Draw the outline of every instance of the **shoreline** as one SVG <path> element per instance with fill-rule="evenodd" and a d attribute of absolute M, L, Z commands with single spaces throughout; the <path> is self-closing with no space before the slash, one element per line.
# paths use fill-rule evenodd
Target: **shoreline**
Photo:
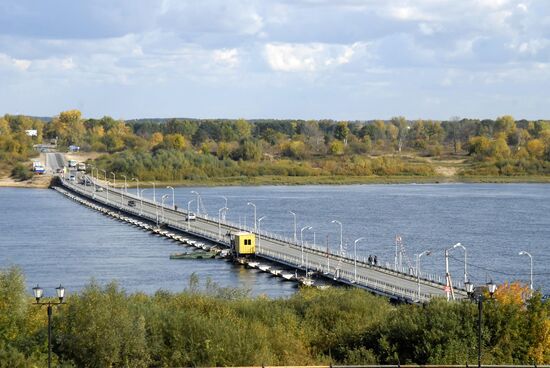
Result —
<path fill-rule="evenodd" d="M 375 176 L 321 176 L 317 177 L 307 176 L 302 177 L 282 176 L 263 176 L 259 177 L 239 177 L 217 178 L 206 180 L 156 181 L 157 186 L 168 185 L 182 187 L 189 187 L 200 186 L 204 187 L 225 186 L 272 186 L 327 185 L 357 185 L 380 184 L 477 184 L 524 184 L 528 183 L 535 184 L 550 184 L 550 176 L 516 176 L 512 177 L 490 176 L 426 176 L 389 176 L 385 177 Z M 52 176 L 43 176 L 34 178 L 28 181 L 17 181 L 11 178 L 0 178 L 0 187 L 45 189 L 49 187 Z M 136 188 L 136 183 L 128 183 L 128 188 Z M 144 182 L 142 186 L 140 181 L 140 187 L 151 187 L 149 183 Z M 117 187 L 121 184 L 117 183 Z"/>

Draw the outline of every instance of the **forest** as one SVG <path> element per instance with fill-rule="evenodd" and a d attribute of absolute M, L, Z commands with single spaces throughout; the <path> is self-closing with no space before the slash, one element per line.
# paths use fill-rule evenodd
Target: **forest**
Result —
<path fill-rule="evenodd" d="M 367 364 L 477 364 L 477 306 L 470 301 L 454 302 L 439 299 L 423 305 L 392 304 L 387 300 L 358 289 L 332 288 L 327 290 L 301 289 L 291 297 L 282 299 L 249 296 L 246 290 L 219 287 L 208 281 L 201 283 L 195 275 L 188 280 L 182 280 L 182 293 L 172 293 L 161 290 L 152 295 L 126 292 L 114 283 L 101 286 L 93 281 L 80 292 L 68 295 L 65 304 L 53 309 L 53 361 L 63 367 L 140 367 Z M 494 298 L 484 301 L 482 332 L 482 360 L 484 364 L 550 364 L 550 304 L 543 302 L 538 291 L 530 297 L 528 289 L 517 283 L 499 286 Z M 0 367 L 44 366 L 47 355 L 47 318 L 45 309 L 32 304 L 34 300 L 27 293 L 22 272 L 16 268 L 0 269 Z"/>
<path fill-rule="evenodd" d="M 450 167 L 457 180 L 480 177 L 542 177 L 550 175 L 550 122 L 517 120 L 507 114 L 494 120 L 452 119 L 448 121 L 418 120 L 412 121 L 402 117 L 395 117 L 387 121 L 279 120 L 207 119 L 162 119 L 125 121 L 104 117 L 100 119 L 85 119 L 77 109 L 63 112 L 47 121 L 23 116 L 5 115 L 0 121 L 0 154 L 5 171 L 10 167 L 12 175 L 24 177 L 22 163 L 33 154 L 32 144 L 56 138 L 61 151 L 72 145 L 78 146 L 84 151 L 105 153 L 95 163 L 99 168 L 146 180 L 185 182 L 221 183 L 256 178 L 305 178 L 313 182 L 329 177 L 338 178 L 433 178 L 441 175 L 440 170 Z M 39 132 L 35 138 L 24 135 L 26 129 L 35 129 Z"/>

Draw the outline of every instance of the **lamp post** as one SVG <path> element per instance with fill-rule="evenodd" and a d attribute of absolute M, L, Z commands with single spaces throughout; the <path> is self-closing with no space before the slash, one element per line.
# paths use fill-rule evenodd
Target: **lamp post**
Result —
<path fill-rule="evenodd" d="M 530 258 L 530 289 L 532 292 L 533 288 L 533 260 L 532 255 L 528 252 L 526 251 L 523 251 L 519 252 L 519 256 L 526 255 Z"/>
<path fill-rule="evenodd" d="M 261 249 L 261 221 L 267 217 L 265 216 L 263 216 L 258 219 L 258 253 Z"/>
<path fill-rule="evenodd" d="M 418 301 L 420 301 L 420 292 L 421 294 L 420 285 L 420 280 L 421 272 L 420 268 L 421 264 L 421 257 L 425 255 L 427 256 L 431 255 L 431 251 L 429 250 L 427 250 L 417 255 L 416 262 L 417 281 L 417 285 Z"/>
<path fill-rule="evenodd" d="M 166 186 L 167 189 L 171 189 L 172 191 L 172 207 L 175 211 L 175 192 L 173 187 L 171 186 Z"/>
<path fill-rule="evenodd" d="M 222 214 L 222 218 L 225 222 L 226 218 L 225 219 L 226 214 L 226 211 L 230 210 L 228 208 L 228 201 L 227 197 L 222 195 L 223 196 L 219 196 L 224 199 L 225 203 L 224 204 L 224 208 L 226 208 L 226 210 L 224 210 Z"/>
<path fill-rule="evenodd" d="M 94 193 L 93 194 L 93 198 L 95 198 L 96 186 L 94 179 L 94 175 L 93 174 L 94 170 L 94 166 L 89 164 L 88 167 L 90 167 L 90 172 L 92 180 L 91 180 L 93 185 L 93 189 Z"/>
<path fill-rule="evenodd" d="M 104 180 L 106 184 L 106 197 L 108 203 L 109 191 L 109 183 L 107 179 L 107 174 L 106 170 L 100 169 L 104 174 Z"/>
<path fill-rule="evenodd" d="M 221 223 L 222 213 L 229 209 L 226 207 L 222 207 L 224 208 L 220 208 L 218 212 L 218 239 L 221 239 Z"/>
<path fill-rule="evenodd" d="M 479 287 L 476 291 L 473 284 L 466 281 L 465 288 L 470 298 L 478 303 L 478 368 L 481 368 L 481 345 L 482 331 L 481 327 L 482 321 L 483 299 L 483 294 Z M 484 286 L 489 292 L 491 298 L 492 298 L 498 286 L 491 281 Z"/>
<path fill-rule="evenodd" d="M 337 220 L 332 220 L 331 223 L 335 223 L 339 224 L 340 228 L 340 254 L 342 257 L 343 251 L 343 227 L 341 222 Z"/>
<path fill-rule="evenodd" d="M 143 213 L 143 192 L 149 189 L 147 188 L 141 190 L 139 195 L 140 199 L 140 215 L 144 214 Z"/>
<path fill-rule="evenodd" d="M 293 215 L 294 221 L 294 243 L 298 242 L 297 241 L 297 228 L 296 213 L 292 212 L 294 211 L 289 211 L 289 213 Z"/>
<path fill-rule="evenodd" d="M 111 175 L 113 175 L 113 187 L 116 187 L 116 176 L 114 172 L 110 172 Z"/>
<path fill-rule="evenodd" d="M 467 250 L 465 246 L 460 243 L 458 243 L 453 246 L 453 249 L 460 248 L 462 248 L 464 251 L 464 283 L 468 282 L 467 271 Z"/>
<path fill-rule="evenodd" d="M 196 200 L 190 200 L 189 202 L 188 200 L 187 209 L 187 230 L 191 229 L 190 228 L 190 207 L 191 203 L 195 201 Z"/>
<path fill-rule="evenodd" d="M 453 286 L 452 283 L 449 267 L 449 252 L 458 247 L 462 244 L 458 243 L 449 248 L 445 249 L 444 256 L 445 254 L 445 269 L 446 287 L 445 289 L 447 297 L 447 301 L 451 300 L 451 295 L 453 300 L 455 299 Z"/>
<path fill-rule="evenodd" d="M 354 242 L 354 282 L 357 282 L 357 243 L 362 240 L 366 238 L 364 237 L 359 237 L 361 238 L 357 238 Z"/>
<path fill-rule="evenodd" d="M 124 203 L 124 192 L 127 191 L 127 177 L 125 175 L 121 174 L 120 177 L 121 175 L 124 179 L 124 187 L 121 191 L 121 207 Z"/>
<path fill-rule="evenodd" d="M 255 232 L 257 228 L 256 213 L 256 205 L 253 203 L 252 202 L 248 202 L 247 205 L 253 206 L 254 210 L 254 230 Z"/>
<path fill-rule="evenodd" d="M 162 222 L 164 222 L 164 200 L 170 195 L 166 194 L 161 197 L 161 214 Z"/>
<path fill-rule="evenodd" d="M 301 228 L 300 232 L 301 246 L 301 265 L 305 264 L 304 263 L 304 248 L 303 235 L 303 231 L 306 230 L 310 230 L 313 228 L 310 226 L 306 226 L 302 228 Z"/>
<path fill-rule="evenodd" d="M 148 183 L 152 184 L 153 188 L 153 200 L 155 203 L 156 205 L 156 189 L 155 182 L 150 182 Z"/>
<path fill-rule="evenodd" d="M 158 206 L 156 200 L 156 189 L 155 182 L 148 182 L 152 184 L 153 188 L 153 199 L 155 207 L 156 219 L 156 223 L 158 227 L 158 216 L 159 218 L 158 211 Z"/>
<path fill-rule="evenodd" d="M 59 300 L 58 302 L 54 301 L 50 301 L 42 302 L 41 299 L 43 295 L 43 289 L 38 285 L 32 289 L 36 301 L 33 304 L 40 306 L 45 305 L 47 306 L 48 324 L 48 368 L 52 367 L 51 366 L 51 354 L 52 350 L 51 337 L 51 329 L 52 307 L 54 305 L 58 305 L 65 304 L 63 300 L 65 295 L 65 291 L 64 287 L 60 285 L 60 286 L 56 288 L 56 294 Z"/>
<path fill-rule="evenodd" d="M 133 178 L 130 180 L 134 181 L 135 180 L 137 184 L 135 185 L 137 185 L 136 190 L 136 194 L 138 197 L 139 199 L 140 195 L 139 183 L 139 179 L 137 178 Z"/>
<path fill-rule="evenodd" d="M 197 206 L 196 215 L 199 215 L 200 211 L 200 195 L 199 193 L 195 191 L 191 191 L 191 194 L 195 194 L 197 196 L 196 203 L 197 201 Z"/>

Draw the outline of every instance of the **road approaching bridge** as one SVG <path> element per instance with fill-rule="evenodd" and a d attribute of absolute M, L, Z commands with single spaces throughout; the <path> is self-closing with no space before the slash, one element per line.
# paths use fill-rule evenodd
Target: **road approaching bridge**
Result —
<path fill-rule="evenodd" d="M 268 260 L 302 272 L 311 271 L 340 283 L 363 288 L 374 293 L 409 302 L 424 302 L 436 297 L 446 297 L 445 284 L 379 266 L 375 266 L 360 260 L 343 256 L 318 247 L 307 246 L 265 231 L 258 231 L 212 217 L 199 215 L 192 221 L 187 220 L 187 211 L 160 204 L 137 196 L 120 189 L 115 189 L 100 181 L 94 180 L 84 175 L 85 185 L 59 178 L 59 185 L 72 192 L 101 204 L 146 220 L 186 233 L 209 240 L 228 247 L 230 242 L 228 234 L 243 230 L 255 233 L 257 238 L 256 257 Z M 455 287 L 456 298 L 466 298 L 466 292 Z"/>

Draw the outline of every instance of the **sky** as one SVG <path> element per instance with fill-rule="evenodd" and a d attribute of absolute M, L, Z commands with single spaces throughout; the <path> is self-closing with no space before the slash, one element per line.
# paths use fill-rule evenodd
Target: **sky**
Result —
<path fill-rule="evenodd" d="M 518 119 L 550 119 L 550 1 L 546 0 L 263 0 L 0 0 L 0 113 L 52 116 L 69 109 L 80 109 L 85 117 L 111 116 L 122 119 L 155 117 L 319 119 L 357 120 L 387 119 L 403 115 L 409 119 L 490 118 L 508 114 Z"/>

